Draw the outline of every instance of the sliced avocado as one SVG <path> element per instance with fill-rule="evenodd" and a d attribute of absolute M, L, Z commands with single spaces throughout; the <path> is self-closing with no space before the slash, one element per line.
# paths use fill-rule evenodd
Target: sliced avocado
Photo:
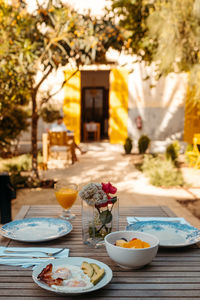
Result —
<path fill-rule="evenodd" d="M 91 278 L 94 274 L 94 270 L 92 266 L 87 262 L 83 262 L 81 266 L 81 268 L 86 275 Z"/>
<path fill-rule="evenodd" d="M 98 274 L 99 269 L 100 271 L 101 269 L 97 264 L 93 263 L 91 263 L 91 265 L 93 268 L 96 274 L 97 272 Z"/>
<path fill-rule="evenodd" d="M 99 271 L 98 269 L 98 273 L 96 273 L 91 277 L 91 281 L 93 284 L 94 285 L 95 285 L 102 279 L 105 274 L 105 270 L 104 269 L 100 269 Z"/>

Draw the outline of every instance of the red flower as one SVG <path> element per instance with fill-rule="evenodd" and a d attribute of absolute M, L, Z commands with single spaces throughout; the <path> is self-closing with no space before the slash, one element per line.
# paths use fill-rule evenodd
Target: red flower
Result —
<path fill-rule="evenodd" d="M 117 192 L 117 188 L 113 186 L 112 185 L 109 181 L 108 183 L 102 183 L 102 190 L 107 194 L 111 193 L 109 194 L 115 194 Z"/>

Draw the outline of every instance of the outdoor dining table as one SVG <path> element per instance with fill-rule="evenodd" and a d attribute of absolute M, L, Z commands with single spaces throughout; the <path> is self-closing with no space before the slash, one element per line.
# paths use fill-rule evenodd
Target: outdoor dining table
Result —
<path fill-rule="evenodd" d="M 137 270 L 129 270 L 123 269 L 116 265 L 107 255 L 105 248 L 96 249 L 90 248 L 82 243 L 81 216 L 81 206 L 74 206 L 71 211 L 76 214 L 76 218 L 72 221 L 73 229 L 71 233 L 61 238 L 52 241 L 35 244 L 23 243 L 0 237 L 1 246 L 16 247 L 26 247 L 31 246 L 46 247 L 67 247 L 71 250 L 69 256 L 74 257 L 90 257 L 105 263 L 113 270 L 113 279 L 108 285 L 101 289 L 93 292 L 75 296 L 62 296 L 45 290 L 36 285 L 32 279 L 32 268 L 26 269 L 20 267 L 0 265 L 0 299 L 30 300 L 49 299 L 115 299 L 119 300 L 136 299 L 166 299 L 200 299 L 200 250 L 197 245 L 178 249 L 159 249 L 158 253 L 152 263 L 141 269 Z M 126 216 L 151 217 L 174 217 L 175 215 L 168 207 L 164 206 L 133 206 L 131 207 L 120 207 L 120 229 L 124 229 L 127 225 Z M 15 219 L 20 219 L 32 217 L 57 217 L 61 212 L 61 207 L 54 205 L 33 206 L 23 206 Z"/>

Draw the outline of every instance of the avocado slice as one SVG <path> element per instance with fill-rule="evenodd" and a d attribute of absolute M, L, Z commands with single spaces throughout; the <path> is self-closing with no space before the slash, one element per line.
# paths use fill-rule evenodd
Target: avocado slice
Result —
<path fill-rule="evenodd" d="M 97 273 L 96 273 L 91 277 L 91 281 L 93 284 L 94 285 L 95 285 L 103 278 L 105 274 L 105 270 L 102 268 L 103 269 L 99 269 Z"/>
<path fill-rule="evenodd" d="M 86 275 L 91 278 L 94 274 L 95 273 L 93 267 L 87 262 L 83 262 L 81 266 L 81 268 Z"/>
<path fill-rule="evenodd" d="M 97 264 L 93 263 L 91 263 L 91 265 L 93 268 L 96 274 L 97 272 L 98 274 L 99 269 L 100 271 L 101 269 Z"/>

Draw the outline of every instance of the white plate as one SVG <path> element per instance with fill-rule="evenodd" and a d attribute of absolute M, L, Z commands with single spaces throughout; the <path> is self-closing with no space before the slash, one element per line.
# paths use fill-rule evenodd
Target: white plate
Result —
<path fill-rule="evenodd" d="M 97 260 L 88 258 L 80 257 L 69 257 L 64 259 L 59 259 L 49 262 L 54 266 L 72 265 L 81 267 L 82 262 L 85 261 L 89 263 L 94 263 L 105 270 L 105 274 L 103 278 L 95 285 L 93 287 L 86 290 L 81 291 L 77 292 L 76 291 L 72 292 L 61 292 L 56 290 L 44 283 L 38 280 L 37 278 L 41 271 L 50 263 L 48 262 L 39 265 L 34 268 L 32 275 L 32 277 L 35 283 L 42 288 L 59 294 L 68 295 L 81 294 L 90 292 L 95 291 L 103 287 L 108 284 L 111 280 L 113 275 L 112 274 L 112 270 L 105 264 Z"/>
<path fill-rule="evenodd" d="M 25 242 L 40 242 L 52 240 L 63 236 L 67 234 L 72 231 L 72 226 L 70 222 L 61 219 L 55 218 L 26 218 L 28 219 L 17 220 L 13 221 L 2 226 L 1 234 L 6 237 L 15 240 Z"/>
<path fill-rule="evenodd" d="M 159 240 L 160 241 L 159 245 L 163 247 L 173 248 L 174 247 L 183 247 L 192 245 L 200 241 L 200 231 L 196 228 L 192 226 L 187 224 L 183 224 L 175 222 L 165 221 L 157 221 L 153 220 L 155 221 L 140 221 L 133 224 L 128 225 L 126 228 L 128 230 L 138 231 L 142 232 L 149 233 L 156 236 Z"/>

